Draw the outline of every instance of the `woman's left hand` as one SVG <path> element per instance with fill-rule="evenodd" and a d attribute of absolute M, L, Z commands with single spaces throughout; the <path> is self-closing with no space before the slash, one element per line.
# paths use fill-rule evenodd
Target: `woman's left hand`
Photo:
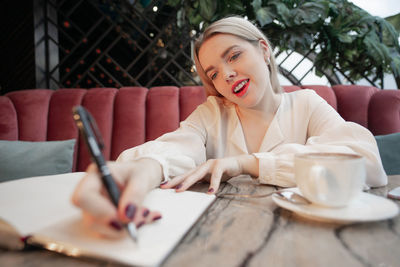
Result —
<path fill-rule="evenodd" d="M 203 179 L 207 179 L 210 183 L 208 193 L 217 193 L 221 181 L 226 181 L 235 176 L 243 174 L 254 174 L 258 173 L 258 163 L 256 158 L 251 155 L 243 155 L 239 156 L 216 159 L 211 159 L 188 172 L 182 175 L 175 177 L 166 183 L 161 185 L 161 188 L 166 189 L 171 188 L 175 188 L 178 193 L 184 191 L 197 182 Z"/>

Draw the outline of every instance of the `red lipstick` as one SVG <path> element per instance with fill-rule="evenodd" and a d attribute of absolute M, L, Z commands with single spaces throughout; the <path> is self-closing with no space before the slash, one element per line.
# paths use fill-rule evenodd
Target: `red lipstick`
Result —
<path fill-rule="evenodd" d="M 234 94 L 238 97 L 240 97 L 244 95 L 247 91 L 250 84 L 250 80 L 248 79 L 243 79 L 238 81 L 233 84 L 232 89 L 233 94 Z"/>

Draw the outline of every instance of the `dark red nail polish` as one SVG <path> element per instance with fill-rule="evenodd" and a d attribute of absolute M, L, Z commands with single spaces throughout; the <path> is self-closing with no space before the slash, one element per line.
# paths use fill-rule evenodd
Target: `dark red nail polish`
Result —
<path fill-rule="evenodd" d="M 213 187 L 212 189 L 211 187 L 208 191 L 208 193 L 213 193 L 214 191 Z"/>
<path fill-rule="evenodd" d="M 33 236 L 32 235 L 28 235 L 20 238 L 21 242 L 26 243 L 29 238 Z"/>
<path fill-rule="evenodd" d="M 162 217 L 163 216 L 159 215 L 155 217 L 154 216 L 153 221 L 155 221 L 161 219 Z"/>
<path fill-rule="evenodd" d="M 160 183 L 160 185 L 164 185 L 168 183 L 168 181 L 162 181 L 164 182 Z"/>
<path fill-rule="evenodd" d="M 139 228 L 142 226 L 143 226 L 144 222 L 145 221 L 142 221 L 138 223 L 136 227 Z"/>
<path fill-rule="evenodd" d="M 130 220 L 134 220 L 133 219 L 135 215 L 136 210 L 136 206 L 132 204 L 128 204 L 125 209 L 125 214 Z"/>
<path fill-rule="evenodd" d="M 144 210 L 142 215 L 144 216 L 142 217 L 147 217 L 150 211 L 147 209 Z"/>
<path fill-rule="evenodd" d="M 118 231 L 120 231 L 124 228 L 123 227 L 118 221 L 113 220 L 111 221 L 110 221 L 109 225 L 113 228 Z"/>
<path fill-rule="evenodd" d="M 175 189 L 180 189 L 182 186 L 182 184 L 177 184 L 179 185 L 175 186 Z"/>

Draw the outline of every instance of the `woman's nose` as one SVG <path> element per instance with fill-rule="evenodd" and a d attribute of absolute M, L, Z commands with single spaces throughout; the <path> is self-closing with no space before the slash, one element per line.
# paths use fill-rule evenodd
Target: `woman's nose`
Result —
<path fill-rule="evenodd" d="M 225 73 L 225 79 L 227 83 L 228 81 L 228 83 L 232 81 L 236 76 L 237 75 L 235 71 L 231 70 L 226 70 Z"/>

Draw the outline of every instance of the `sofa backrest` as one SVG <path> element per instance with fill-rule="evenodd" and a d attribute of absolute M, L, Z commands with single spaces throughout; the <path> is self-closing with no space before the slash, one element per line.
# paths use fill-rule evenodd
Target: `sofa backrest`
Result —
<path fill-rule="evenodd" d="M 165 133 L 177 129 L 180 121 L 185 119 L 198 105 L 205 101 L 206 96 L 202 87 L 196 86 L 180 87 L 166 86 L 147 89 L 142 87 L 128 87 L 117 89 L 113 88 L 75 89 L 60 89 L 55 91 L 46 89 L 26 90 L 12 92 L 0 97 L 0 140 L 43 141 L 50 141 L 72 139 L 78 139 L 75 151 L 73 171 L 84 171 L 91 160 L 72 118 L 72 107 L 76 105 L 82 105 L 92 114 L 97 123 L 103 138 L 105 147 L 103 151 L 106 160 L 115 160 L 122 151 L 128 148 L 136 146 L 146 141 L 152 140 Z"/>
<path fill-rule="evenodd" d="M 72 106 L 81 105 L 88 109 L 95 119 L 104 140 L 105 147 L 103 154 L 107 160 L 115 160 L 122 151 L 156 138 L 165 133 L 174 130 L 179 126 L 179 122 L 185 119 L 197 106 L 207 99 L 202 86 L 189 86 L 183 87 L 166 86 L 147 89 L 142 87 L 107 88 L 50 90 L 44 89 L 15 91 L 0 97 L 0 140 L 47 141 L 74 139 L 78 140 L 75 151 L 73 171 L 84 171 L 91 160 L 85 147 L 72 118 Z M 378 90 L 377 88 L 352 85 L 347 87 L 343 85 L 330 87 L 317 85 L 301 86 L 284 86 L 284 90 L 288 92 L 308 88 L 313 89 L 339 112 L 346 120 L 356 122 L 370 129 L 374 135 L 400 132 L 400 91 L 394 90 Z"/>

